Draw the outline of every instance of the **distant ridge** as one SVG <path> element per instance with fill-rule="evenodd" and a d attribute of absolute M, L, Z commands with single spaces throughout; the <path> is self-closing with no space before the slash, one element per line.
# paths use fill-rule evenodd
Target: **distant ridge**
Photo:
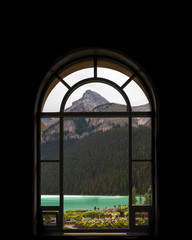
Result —
<path fill-rule="evenodd" d="M 80 139 L 85 137 L 93 133 L 100 131 L 106 131 L 111 129 L 117 126 L 122 127 L 128 124 L 128 118 L 78 118 L 74 119 L 70 118 L 71 119 L 64 119 L 64 130 L 65 134 L 64 139 Z M 99 94 L 91 90 L 87 90 L 80 99 L 73 102 L 71 107 L 65 109 L 65 112 L 126 112 L 126 105 L 108 102 L 106 99 Z M 51 141 L 55 141 L 59 134 L 59 118 L 46 118 L 42 120 L 47 126 L 42 135 L 42 141 L 43 143 Z M 141 117 L 137 118 L 133 118 L 132 123 L 133 127 L 137 127 L 141 125 L 150 127 L 150 123 L 151 119 L 146 117 Z M 132 111 L 150 111 L 150 107 L 149 103 L 144 105 L 132 107 Z"/>

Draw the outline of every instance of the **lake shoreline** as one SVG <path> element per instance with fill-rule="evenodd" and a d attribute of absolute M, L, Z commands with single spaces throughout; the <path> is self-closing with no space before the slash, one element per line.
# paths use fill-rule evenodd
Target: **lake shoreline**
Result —
<path fill-rule="evenodd" d="M 112 208 L 115 206 L 119 207 L 117 206 L 129 205 L 129 196 L 114 196 L 94 195 L 64 195 L 64 211 L 65 211 L 69 209 L 80 209 L 80 208 L 84 209 L 93 210 L 95 207 L 101 209 L 101 210 L 107 208 L 107 209 Z M 58 195 L 41 195 L 41 206 L 60 206 L 60 196 Z M 136 196 L 137 205 L 138 204 L 142 203 L 145 201 L 145 197 L 141 196 Z"/>

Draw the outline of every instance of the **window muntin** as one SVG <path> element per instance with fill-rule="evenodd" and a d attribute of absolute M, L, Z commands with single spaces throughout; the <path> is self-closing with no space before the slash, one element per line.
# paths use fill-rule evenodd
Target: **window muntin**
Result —
<path fill-rule="evenodd" d="M 107 68 L 111 63 L 111 69 L 116 70 L 114 71 L 119 71 L 123 74 L 127 73 L 128 77 L 127 79 L 123 84 L 123 81 L 118 85 L 121 89 L 123 93 L 126 89 L 127 86 L 131 87 L 129 85 L 133 80 L 133 78 L 135 82 L 143 92 L 145 96 L 149 94 L 147 94 L 147 89 L 143 87 L 143 85 L 138 79 L 140 78 L 135 78 L 134 75 L 135 73 L 124 68 L 124 71 L 122 65 L 119 65 L 117 69 L 116 63 L 114 63 L 114 66 L 112 61 L 106 61 L 106 63 L 102 65 L 101 62 L 103 61 L 99 60 L 98 60 L 96 65 L 94 59 L 94 61 L 90 60 L 91 64 L 91 65 L 87 66 L 86 63 L 83 68 L 95 67 L 94 68 L 94 76 L 93 80 L 95 80 L 98 76 L 98 72 L 100 72 L 95 69 L 101 67 Z M 61 74 L 57 76 L 62 76 L 61 80 L 59 77 L 56 81 L 59 79 L 60 83 L 61 83 L 68 89 L 65 93 L 69 93 L 69 91 L 73 88 L 74 84 L 69 85 L 68 83 L 64 84 L 65 78 L 66 76 L 70 74 L 74 71 L 78 71 L 80 70 L 80 66 L 83 60 L 77 68 L 78 63 L 73 64 L 75 65 L 70 65 L 68 73 L 66 70 L 68 68 L 66 68 L 55 75 L 59 74 Z M 128 116 L 131 120 L 131 124 L 133 122 L 134 118 L 137 118 L 135 116 L 145 118 L 146 117 L 151 117 L 152 115 L 153 114 L 148 111 L 147 110 L 146 113 L 141 113 L 146 111 L 145 111 L 137 109 L 136 108 L 136 112 L 132 107 L 133 114 L 132 112 L 127 112 L 127 118 Z M 134 161 L 133 156 L 135 155 L 129 155 L 129 166 L 131 166 L 130 171 L 132 170 L 132 174 L 135 172 L 134 167 L 136 163 L 140 163 L 139 161 L 143 161 L 141 160 L 143 159 L 135 159 Z M 63 224 L 63 211 L 62 206 L 63 208 L 63 204 L 60 200 L 59 202 L 59 206 L 54 206 L 56 210 L 56 207 L 59 207 L 60 211 L 59 212 L 59 224 Z M 134 211 L 138 210 L 138 204 L 136 205 L 133 204 L 129 205 L 130 211 L 136 212 Z M 62 119 L 61 117 L 65 117 L 66 114 L 69 114 L 66 112 L 61 112 L 59 113 L 60 119 Z M 141 208 L 139 208 L 139 212 L 144 211 L 142 212 L 146 212 L 145 206 L 141 206 Z M 59 159 L 57 165 L 58 163 L 59 168 L 62 167 L 62 159 Z M 134 228 L 132 223 L 134 223 L 135 219 L 131 217 L 130 221 L 132 221 L 131 225 L 130 223 L 131 229 L 132 227 Z M 134 143 L 129 141 L 129 147 L 128 145 L 129 150 L 130 150 Z M 131 185 L 128 187 L 132 186 L 133 188 L 133 184 L 135 180 L 132 177 Z M 76 86 L 76 90 L 75 91 L 79 89 L 80 86 L 77 86 L 78 82 L 75 83 Z M 46 161 L 48 160 L 43 160 L 44 162 L 40 164 L 50 164 Z M 62 192 L 60 187 L 60 199 L 63 199 L 61 195 L 62 195 Z M 151 208 L 150 209 L 150 211 L 152 211 L 153 204 L 149 206 L 146 206 Z M 63 126 L 63 130 L 65 126 L 65 125 L 60 122 L 60 126 L 64 125 Z M 130 189 L 129 192 L 130 196 L 132 196 L 132 192 Z M 52 111 L 51 115 L 49 116 L 54 116 L 54 111 Z M 132 134 L 128 133 L 129 136 L 133 137 Z M 130 130 L 131 129 L 131 125 L 128 125 Z M 153 156 L 151 156 L 151 161 L 153 160 Z M 149 160 L 144 159 L 144 163 L 145 162 Z M 48 95 L 46 92 L 45 96 L 47 97 Z M 53 160 L 51 160 L 50 159 L 51 165 Z M 151 107 L 150 106 L 150 111 L 152 111 Z M 50 90 L 51 88 L 52 87 L 47 88 Z M 44 101 L 41 102 L 45 102 L 45 98 L 44 97 Z M 120 112 L 116 112 L 117 115 Z M 62 139 L 61 135 L 59 139 Z M 60 156 L 62 156 L 61 152 L 60 152 Z M 139 162 L 133 162 L 137 160 Z M 61 182 L 61 176 L 60 174 L 60 180 Z M 152 189 L 153 187 L 153 181 L 152 183 Z M 51 206 L 47 206 L 48 209 Z M 66 95 L 64 93 L 63 97 Z M 94 112 L 90 114 L 95 114 Z M 61 144 L 60 146 L 60 150 L 61 150 Z M 61 170 L 58 171 L 61 173 Z M 99 112 L 99 114 L 103 114 L 101 113 Z M 137 112 L 138 112 L 138 116 L 137 116 Z M 71 114 L 73 114 L 74 113 L 69 113 Z M 153 121 L 152 117 L 151 120 Z M 132 198 L 131 201 L 129 202 L 132 202 Z M 108 65 L 108 66 L 105 65 L 109 64 Z M 117 83 L 118 82 L 114 83 L 117 84 Z M 60 181 L 60 185 L 61 185 L 61 183 Z M 147 210 L 148 212 L 149 208 Z M 88 60 L 84 61 L 85 62 Z M 152 122 L 151 125 L 152 127 Z M 62 143 L 61 141 L 60 144 Z M 94 231 L 96 230 L 95 228 Z"/>

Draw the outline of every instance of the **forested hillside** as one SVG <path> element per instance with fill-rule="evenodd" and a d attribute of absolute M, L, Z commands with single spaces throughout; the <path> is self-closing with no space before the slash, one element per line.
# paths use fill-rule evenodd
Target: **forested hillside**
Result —
<path fill-rule="evenodd" d="M 114 128 L 111 130 L 104 132 L 100 132 L 87 137 L 81 140 L 77 143 L 71 146 L 65 151 L 64 160 L 64 190 L 65 194 L 87 194 L 98 195 L 96 194 L 105 195 L 126 195 L 128 192 L 127 185 L 128 187 L 128 128 L 122 127 L 124 128 Z"/>
<path fill-rule="evenodd" d="M 129 164 L 128 160 L 129 156 L 128 148 L 129 140 L 128 127 L 116 127 L 110 130 L 103 132 L 101 131 L 78 140 L 69 140 L 64 142 L 64 194 L 75 195 L 81 194 L 90 195 L 128 195 L 129 168 Z M 151 157 L 150 149 L 151 147 L 150 142 L 151 128 L 144 126 L 133 127 L 133 159 L 146 159 Z M 41 194 L 59 194 L 59 179 L 58 164 L 53 164 L 42 164 L 41 185 Z M 151 184 L 151 173 L 149 164 L 139 162 L 141 163 L 133 164 L 133 182 L 137 191 L 137 194 L 145 194 L 148 190 Z M 58 157 L 54 156 L 54 150 L 51 155 L 53 159 Z M 55 154 L 59 154 L 57 150 Z"/>

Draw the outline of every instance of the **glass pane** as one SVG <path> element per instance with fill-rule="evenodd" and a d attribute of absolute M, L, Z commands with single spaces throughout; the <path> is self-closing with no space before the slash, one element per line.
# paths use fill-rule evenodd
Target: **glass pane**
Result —
<path fill-rule="evenodd" d="M 82 86 L 72 93 L 67 102 L 65 108 L 64 112 L 89 112 L 93 111 L 102 112 L 120 112 L 125 111 L 127 110 L 125 101 L 121 94 L 115 89 L 107 84 L 99 83 L 91 83 Z"/>
<path fill-rule="evenodd" d="M 108 69 L 109 70 L 113 70 L 115 71 L 110 71 L 111 73 L 118 74 L 119 78 L 121 79 L 119 83 L 116 78 L 115 82 L 119 85 L 122 86 L 127 79 L 133 75 L 133 72 L 129 69 L 126 67 L 126 68 L 122 65 L 112 61 L 102 59 L 98 59 L 97 65 L 98 69 L 98 73 L 100 77 L 104 77 L 105 76 L 102 74 L 107 74 Z M 112 77 L 110 73 L 110 76 L 105 75 L 106 76 L 105 78 L 113 80 L 114 79 L 113 76 Z M 104 71 L 104 72 L 101 71 L 102 68 Z M 105 72 L 104 68 L 106 70 Z M 126 79 L 125 78 L 126 75 Z"/>
<path fill-rule="evenodd" d="M 60 126 L 59 122 L 59 118 L 41 118 L 41 160 L 58 160 L 60 159 L 59 142 L 60 137 L 59 136 Z"/>
<path fill-rule="evenodd" d="M 133 162 L 132 165 L 133 170 L 132 173 L 132 182 L 133 186 L 132 193 L 132 201 L 133 205 L 151 205 L 152 203 L 152 181 L 151 174 L 152 176 L 151 167 L 151 163 L 149 162 Z"/>
<path fill-rule="evenodd" d="M 86 69 L 82 69 L 74 72 L 70 74 L 64 78 L 64 81 L 68 83 L 69 86 L 72 86 L 78 82 L 87 78 L 93 78 L 94 74 L 94 69 L 92 68 L 84 68 Z"/>
<path fill-rule="evenodd" d="M 67 81 L 68 85 L 72 86 L 72 85 L 76 83 L 76 82 L 77 81 L 73 80 L 73 76 L 77 78 L 78 79 L 82 80 L 82 79 L 91 77 L 92 78 L 94 74 L 93 75 L 93 70 L 94 64 L 93 59 L 88 59 L 90 60 L 84 60 L 71 65 L 70 65 L 59 73 L 59 76 L 63 79 Z M 74 72 L 74 76 L 73 74 Z M 82 70 L 84 71 L 81 71 Z"/>
<path fill-rule="evenodd" d="M 148 212 L 135 212 L 135 225 L 138 226 L 144 226 L 149 225 L 149 216 Z"/>
<path fill-rule="evenodd" d="M 151 159 L 151 118 L 145 117 L 141 117 L 137 118 L 132 118 L 132 159 L 135 160 L 147 160 Z"/>
<path fill-rule="evenodd" d="M 59 206 L 60 199 L 59 196 L 59 163 L 41 163 L 41 206 Z"/>
<path fill-rule="evenodd" d="M 58 112 L 60 111 L 60 107 L 62 100 L 64 96 L 68 90 L 68 88 L 64 86 L 61 82 L 58 82 L 54 87 L 52 86 L 48 89 L 46 94 L 45 95 L 44 99 L 45 103 L 43 105 L 43 112 Z"/>
<path fill-rule="evenodd" d="M 101 228 L 128 228 L 128 204 L 129 200 L 128 193 L 129 165 L 128 156 L 128 148 L 129 144 L 128 137 L 128 118 L 122 118 L 65 118 L 64 125 L 64 200 L 64 213 L 65 219 L 64 228 L 71 228 L 71 223 L 75 229 L 84 228 L 88 229 Z"/>
<path fill-rule="evenodd" d="M 98 67 L 97 70 L 97 75 L 98 77 L 108 79 L 114 82 L 120 86 L 121 86 L 127 81 L 129 77 L 126 75 L 118 71 L 112 69 L 100 67 Z"/>
<path fill-rule="evenodd" d="M 49 211 L 43 211 L 42 215 L 43 221 L 43 226 L 51 227 L 50 226 L 56 227 L 57 225 L 58 217 L 58 213 L 60 212 L 56 211 L 58 212 L 53 211 L 55 212 Z"/>
<path fill-rule="evenodd" d="M 128 97 L 129 98 L 132 109 L 132 111 L 137 112 L 141 112 L 139 111 L 146 112 L 151 111 L 151 108 L 147 97 L 143 89 L 145 88 L 141 88 L 136 82 L 137 81 L 132 80 L 124 89 L 124 90 Z M 139 81 L 138 79 L 137 82 Z"/>

